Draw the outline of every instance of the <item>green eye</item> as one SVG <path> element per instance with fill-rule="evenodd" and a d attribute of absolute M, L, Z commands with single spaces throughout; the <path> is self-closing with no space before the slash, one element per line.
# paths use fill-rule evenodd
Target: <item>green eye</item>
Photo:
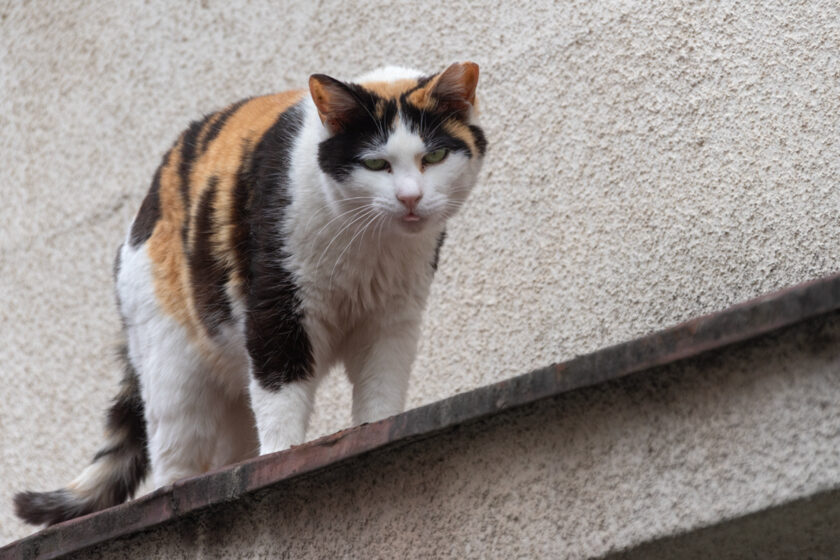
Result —
<path fill-rule="evenodd" d="M 428 153 L 424 156 L 423 161 L 426 163 L 433 164 L 438 163 L 444 160 L 448 154 L 448 150 L 445 148 L 441 148 Z"/>
<path fill-rule="evenodd" d="M 389 167 L 388 162 L 384 159 L 366 159 L 362 160 L 362 164 L 368 169 L 374 171 L 378 171 L 383 170 Z"/>

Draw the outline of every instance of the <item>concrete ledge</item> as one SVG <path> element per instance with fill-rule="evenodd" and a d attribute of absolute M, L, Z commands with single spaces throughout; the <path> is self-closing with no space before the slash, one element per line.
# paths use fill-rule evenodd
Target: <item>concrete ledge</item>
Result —
<path fill-rule="evenodd" d="M 832 312 L 840 308 L 840 274 L 801 285 L 730 308 L 639 339 L 605 349 L 425 406 L 379 422 L 343 431 L 281 453 L 265 456 L 198 477 L 181 481 L 126 504 L 49 528 L 0 549 L 0 558 L 55 558 L 121 537 L 138 534 L 163 524 L 185 519 L 203 509 L 219 507 L 270 487 L 287 486 L 292 479 L 346 463 L 350 459 L 378 450 L 395 450 L 410 443 L 440 434 L 449 434 L 459 426 L 513 414 L 524 407 L 528 410 L 550 410 L 554 399 L 573 390 L 618 379 L 627 375 L 694 357 Z"/>
<path fill-rule="evenodd" d="M 603 560 L 690 560 L 739 560 L 745 558 L 831 560 L 840 558 L 840 539 L 837 534 L 840 523 L 840 490 L 832 490 L 796 500 L 686 533 L 644 543 L 631 549 L 603 557 Z"/>

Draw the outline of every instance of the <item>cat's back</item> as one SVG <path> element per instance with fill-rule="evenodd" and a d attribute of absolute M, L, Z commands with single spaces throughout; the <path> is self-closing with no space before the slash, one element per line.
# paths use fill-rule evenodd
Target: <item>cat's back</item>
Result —
<path fill-rule="evenodd" d="M 150 188 L 132 225 L 123 252 L 142 252 L 149 265 L 156 304 L 196 336 L 213 335 L 219 326 L 231 318 L 233 299 L 241 293 L 247 267 L 245 252 L 248 234 L 246 214 L 254 194 L 255 176 L 255 155 L 260 144 L 271 130 L 275 133 L 304 97 L 304 89 L 245 99 L 190 123 L 164 156 L 155 174 Z"/>

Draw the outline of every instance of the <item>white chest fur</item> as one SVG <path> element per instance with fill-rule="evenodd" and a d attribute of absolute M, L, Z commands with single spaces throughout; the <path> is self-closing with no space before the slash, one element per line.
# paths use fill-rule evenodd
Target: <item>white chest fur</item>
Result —
<path fill-rule="evenodd" d="M 318 143 L 324 139 L 324 130 L 313 106 L 308 105 L 303 128 L 294 148 L 290 170 L 291 200 L 284 223 L 278 225 L 278 235 L 283 235 L 288 253 L 283 264 L 293 275 L 301 301 L 308 333 L 312 342 L 316 363 L 330 365 L 338 358 L 340 349 L 354 331 L 411 319 L 419 321 L 433 275 L 431 264 L 442 225 L 413 235 L 394 233 L 382 214 L 337 196 L 317 165 Z"/>

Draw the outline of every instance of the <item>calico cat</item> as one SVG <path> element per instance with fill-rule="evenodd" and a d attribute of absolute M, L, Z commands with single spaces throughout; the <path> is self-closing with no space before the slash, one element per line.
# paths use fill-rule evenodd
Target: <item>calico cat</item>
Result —
<path fill-rule="evenodd" d="M 246 99 L 191 124 L 165 155 L 115 261 L 116 294 L 125 334 L 124 380 L 107 418 L 106 442 L 88 467 L 65 488 L 50 492 L 21 492 L 15 497 L 16 513 L 31 524 L 52 524 L 120 503 L 132 495 L 150 468 L 155 486 L 303 442 L 316 386 L 333 365 L 342 363 L 353 386 L 352 417 L 357 425 L 402 412 L 410 371 L 415 356 L 422 315 L 443 240 L 446 221 L 458 211 L 476 182 L 487 144 L 476 115 L 477 65 L 466 61 L 431 76 L 390 66 L 347 83 L 319 74 L 311 76 L 308 89 Z"/>

